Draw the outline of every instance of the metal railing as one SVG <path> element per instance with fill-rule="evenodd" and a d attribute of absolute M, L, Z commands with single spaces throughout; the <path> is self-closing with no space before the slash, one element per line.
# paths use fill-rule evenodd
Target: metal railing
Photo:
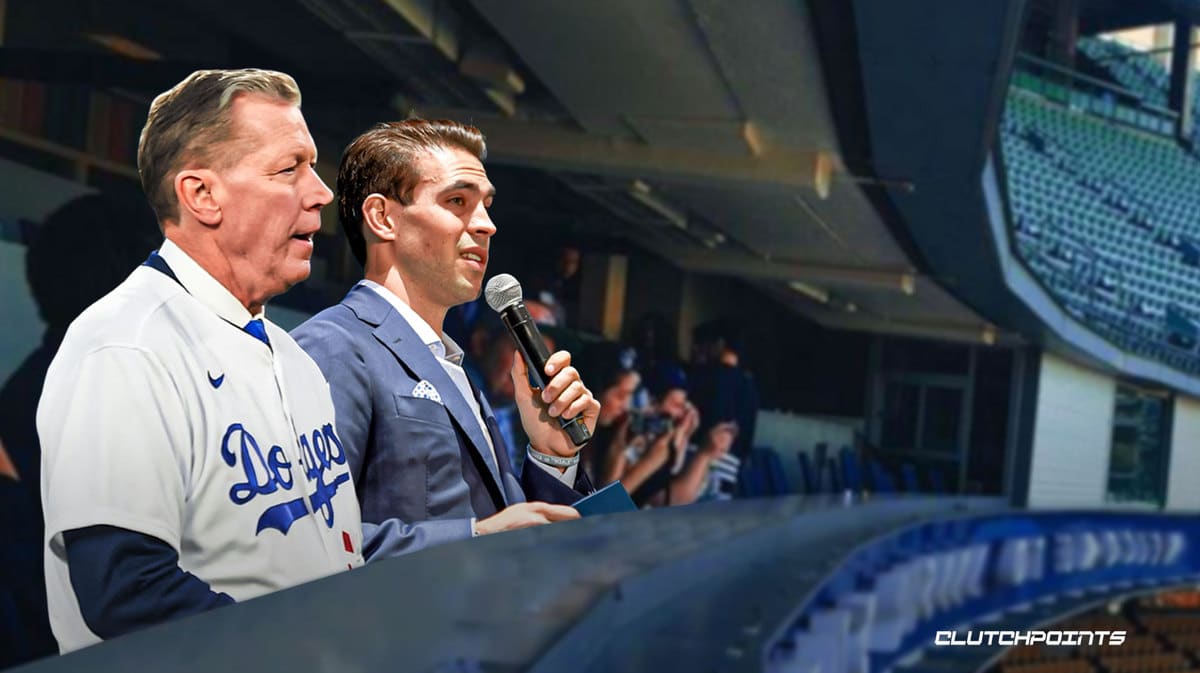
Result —
<path fill-rule="evenodd" d="M 1078 110 L 1124 125 L 1171 138 L 1175 132 L 1179 115 L 1174 111 L 1148 102 L 1137 92 L 1081 73 L 1027 54 L 1018 54 L 1012 80 L 1012 85 L 1038 94 L 1048 99 Z"/>

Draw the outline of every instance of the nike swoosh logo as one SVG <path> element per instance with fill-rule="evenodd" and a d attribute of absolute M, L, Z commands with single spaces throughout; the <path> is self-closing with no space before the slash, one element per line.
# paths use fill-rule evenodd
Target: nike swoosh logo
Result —
<path fill-rule="evenodd" d="M 225 375 L 223 374 L 220 376 L 215 378 L 208 372 L 208 379 L 213 388 L 216 389 L 220 387 L 224 381 Z"/>

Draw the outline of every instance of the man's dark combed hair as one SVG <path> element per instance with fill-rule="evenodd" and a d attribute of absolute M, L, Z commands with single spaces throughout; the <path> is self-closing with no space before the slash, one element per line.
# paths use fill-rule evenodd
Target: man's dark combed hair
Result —
<path fill-rule="evenodd" d="M 410 203 L 414 189 L 422 177 L 417 170 L 417 162 L 424 153 L 440 148 L 446 149 L 459 148 L 471 153 L 482 161 L 486 156 L 486 147 L 483 135 L 477 128 L 448 120 L 428 120 L 412 118 L 404 121 L 380 123 L 354 139 L 346 149 L 341 159 L 337 180 L 337 202 L 339 221 L 356 260 L 366 266 L 366 247 L 363 229 L 362 206 L 367 196 L 377 193 L 406 205 Z"/>

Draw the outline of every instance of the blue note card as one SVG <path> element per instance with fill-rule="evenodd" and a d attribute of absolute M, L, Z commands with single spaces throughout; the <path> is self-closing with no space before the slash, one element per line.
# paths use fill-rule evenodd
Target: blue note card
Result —
<path fill-rule="evenodd" d="M 587 516 L 616 513 L 637 510 L 636 506 L 621 483 L 617 481 L 583 498 L 572 505 L 583 516 Z"/>

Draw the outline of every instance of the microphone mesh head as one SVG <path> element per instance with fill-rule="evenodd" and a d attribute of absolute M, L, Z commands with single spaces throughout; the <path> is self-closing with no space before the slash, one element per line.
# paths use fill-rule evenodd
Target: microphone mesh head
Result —
<path fill-rule="evenodd" d="M 509 274 L 499 274 L 491 279 L 487 284 L 484 292 L 487 303 L 494 310 L 499 312 L 509 305 L 519 302 L 522 298 L 522 289 L 516 278 Z"/>

